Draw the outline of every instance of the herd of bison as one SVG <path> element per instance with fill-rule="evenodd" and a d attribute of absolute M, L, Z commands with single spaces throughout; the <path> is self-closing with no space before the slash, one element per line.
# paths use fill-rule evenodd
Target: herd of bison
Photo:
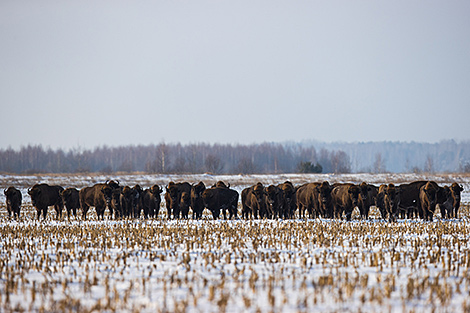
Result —
<path fill-rule="evenodd" d="M 287 181 L 281 184 L 265 186 L 260 182 L 241 191 L 241 213 L 244 219 L 273 218 L 289 219 L 294 217 L 307 218 L 335 218 L 350 220 L 354 209 L 358 207 L 361 218 L 368 219 L 370 206 L 376 206 L 379 210 L 382 218 L 392 222 L 400 218 L 417 218 L 432 221 L 437 206 L 443 218 L 457 218 L 460 204 L 460 197 L 463 187 L 455 182 L 449 186 L 440 186 L 432 181 L 417 181 L 401 185 L 387 184 L 376 186 L 364 182 L 360 184 L 344 183 L 331 184 L 327 181 L 296 186 Z M 106 207 L 113 218 L 158 218 L 161 205 L 161 196 L 164 190 L 158 184 L 144 190 L 138 185 L 133 187 L 120 185 L 118 181 L 111 180 L 80 189 L 69 188 L 41 183 L 27 189 L 33 205 L 37 211 L 37 219 L 46 218 L 49 205 L 55 208 L 57 219 L 61 218 L 64 205 L 69 219 L 72 213 L 75 217 L 79 208 L 82 212 L 82 218 L 86 219 L 89 208 L 94 207 L 99 218 L 103 219 Z M 224 218 L 237 218 L 239 193 L 224 182 L 220 181 L 214 185 L 207 188 L 203 182 L 191 184 L 187 182 L 178 183 L 170 182 L 165 188 L 165 199 L 168 218 L 179 219 L 187 219 L 191 208 L 193 220 L 201 218 L 204 209 L 208 209 L 216 220 L 222 211 Z M 13 186 L 4 190 L 9 217 L 19 218 L 22 201 L 22 193 Z"/>

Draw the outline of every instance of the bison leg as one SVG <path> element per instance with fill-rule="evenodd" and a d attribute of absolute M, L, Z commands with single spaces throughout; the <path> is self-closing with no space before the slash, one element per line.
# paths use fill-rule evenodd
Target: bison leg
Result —
<path fill-rule="evenodd" d="M 212 210 L 211 210 L 213 217 L 214 220 L 218 219 L 220 214 L 220 209 L 214 209 Z"/>
<path fill-rule="evenodd" d="M 103 207 L 96 207 L 96 211 L 97 213 L 98 219 L 104 220 L 104 214 L 105 208 Z"/>
<path fill-rule="evenodd" d="M 149 214 L 149 207 L 145 206 L 144 205 L 143 211 L 144 215 L 144 219 L 146 219 L 152 214 Z"/>
<path fill-rule="evenodd" d="M 345 217 L 347 221 L 350 221 L 352 217 L 352 215 L 353 209 L 347 209 L 349 210 L 345 210 Z"/>
<path fill-rule="evenodd" d="M 180 209 L 178 208 L 176 208 L 172 211 L 174 211 L 173 214 L 174 212 L 173 216 L 174 214 L 174 219 L 180 219 Z"/>
<path fill-rule="evenodd" d="M 82 217 L 85 221 L 87 218 L 86 216 L 89 209 L 89 208 L 88 206 L 84 206 L 83 208 L 82 206 Z"/>
<path fill-rule="evenodd" d="M 62 211 L 58 205 L 56 204 L 55 206 L 54 204 L 54 208 L 56 212 L 56 220 L 60 220 L 62 215 Z"/>

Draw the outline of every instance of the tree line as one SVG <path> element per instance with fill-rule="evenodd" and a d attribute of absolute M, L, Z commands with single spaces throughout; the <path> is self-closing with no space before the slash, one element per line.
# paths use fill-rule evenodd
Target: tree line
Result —
<path fill-rule="evenodd" d="M 145 145 L 112 147 L 102 146 L 91 149 L 76 148 L 68 150 L 45 148 L 40 145 L 28 145 L 16 150 L 9 148 L 0 150 L 0 172 L 15 173 L 55 173 L 98 172 L 104 173 L 125 172 L 174 173 L 252 174 L 285 173 L 338 173 L 361 172 L 381 173 L 388 172 L 470 172 L 470 141 L 455 142 L 451 140 L 436 143 L 396 142 L 323 143 L 319 142 L 301 142 L 267 143 L 246 145 L 236 144 L 212 144 L 200 143 L 194 144 L 164 143 Z"/>
<path fill-rule="evenodd" d="M 0 150 L 0 172 L 29 174 L 36 173 L 75 173 L 98 172 L 102 173 L 125 172 L 171 173 L 177 174 L 188 173 L 239 174 L 295 173 L 300 172 L 347 173 L 351 172 L 351 163 L 348 154 L 341 150 L 330 150 L 322 148 L 318 153 L 315 147 L 298 144 L 289 144 L 269 143 L 245 145 L 219 144 L 206 144 L 202 143 L 182 145 L 178 143 L 174 144 L 160 143 L 161 144 L 130 146 L 112 147 L 104 146 L 88 149 L 75 148 L 68 151 L 57 149 L 45 148 L 40 145 L 29 145 L 16 150 L 9 148 Z"/>

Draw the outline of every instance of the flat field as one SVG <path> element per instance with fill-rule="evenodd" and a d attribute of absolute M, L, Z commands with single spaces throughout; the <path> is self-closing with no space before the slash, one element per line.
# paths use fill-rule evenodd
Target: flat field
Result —
<path fill-rule="evenodd" d="M 0 311 L 55 312 L 270 312 L 470 312 L 470 209 L 470 177 L 457 175 L 358 174 L 342 175 L 259 175 L 215 176 L 207 174 L 195 175 L 40 175 L 24 176 L 0 175 L 0 187 L 16 186 L 24 193 L 21 217 L 18 221 L 8 220 L 3 192 L 0 197 Z M 213 220 L 208 213 L 200 220 L 167 220 L 164 208 L 156 220 L 97 220 L 92 208 L 88 222 L 77 219 L 56 221 L 51 209 L 47 221 L 37 221 L 26 189 L 39 182 L 79 188 L 116 178 L 121 184 L 148 187 L 156 183 L 164 185 L 171 181 L 205 182 L 208 186 L 222 179 L 238 191 L 259 181 L 266 185 L 279 183 L 289 180 L 296 184 L 328 180 L 333 182 L 404 183 L 422 179 L 433 180 L 442 185 L 459 182 L 464 188 L 459 219 L 441 220 L 438 211 L 433 222 L 417 220 L 398 220 L 397 224 L 380 220 L 378 212 L 373 209 L 369 220 L 360 220 L 355 213 L 351 222 L 323 219 L 300 220 Z"/>

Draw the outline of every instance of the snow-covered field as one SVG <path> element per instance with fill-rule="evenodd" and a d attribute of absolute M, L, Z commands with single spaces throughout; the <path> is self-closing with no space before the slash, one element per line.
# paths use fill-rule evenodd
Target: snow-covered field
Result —
<path fill-rule="evenodd" d="M 0 187 L 14 185 L 22 190 L 24 201 L 21 220 L 13 221 L 7 220 L 3 194 L 0 198 L 1 207 L 0 214 L 0 311 L 57 311 L 180 312 L 385 312 L 409 312 L 414 311 L 461 312 L 470 310 L 470 258 L 469 227 L 470 177 L 453 175 L 425 176 L 399 174 L 301 175 L 273 175 L 217 176 L 203 175 L 146 175 L 90 176 L 84 175 L 0 176 Z M 195 182 L 204 181 L 208 186 L 222 179 L 238 190 L 260 181 L 266 185 L 290 180 L 295 184 L 326 180 L 333 182 L 405 183 L 420 179 L 434 180 L 442 185 L 457 182 L 465 187 L 461 219 L 443 220 L 438 217 L 432 222 L 401 220 L 392 224 L 379 220 L 376 211 L 372 210 L 372 219 L 367 221 L 355 220 L 349 222 L 323 219 L 303 220 L 213 221 L 208 214 L 200 221 L 169 221 L 164 217 L 154 220 L 98 221 L 92 217 L 89 221 L 72 220 L 54 221 L 52 209 L 46 222 L 34 221 L 35 212 L 26 193 L 27 188 L 38 182 L 80 187 L 117 178 L 122 185 L 139 185 L 146 187 L 155 184 L 166 185 L 170 180 Z"/>

